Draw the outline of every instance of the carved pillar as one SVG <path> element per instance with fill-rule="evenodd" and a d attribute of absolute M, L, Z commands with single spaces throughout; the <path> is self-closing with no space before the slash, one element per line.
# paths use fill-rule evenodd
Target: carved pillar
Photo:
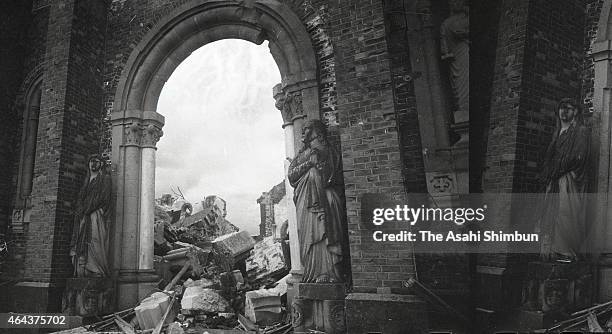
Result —
<path fill-rule="evenodd" d="M 141 174 L 140 205 L 139 258 L 138 269 L 154 271 L 153 262 L 153 248 L 155 196 L 155 172 L 156 144 L 163 133 L 160 129 L 163 125 L 153 119 L 145 119 L 142 135 L 141 162 Z"/>
<path fill-rule="evenodd" d="M 292 122 L 293 115 L 291 105 L 297 101 L 293 100 L 288 100 L 283 92 L 280 84 L 273 87 L 273 92 L 276 102 L 276 106 L 281 112 L 283 119 L 283 127 L 285 135 L 285 145 L 286 159 L 284 163 L 285 179 L 285 185 L 286 195 L 288 199 L 288 225 L 290 245 L 291 267 L 291 273 L 301 277 L 302 269 L 300 254 L 299 241 L 297 231 L 297 222 L 296 211 L 293 199 L 294 188 L 290 185 L 287 177 L 289 164 L 289 159 L 295 158 L 296 146 L 295 138 L 300 136 L 295 136 L 293 121 Z"/>
<path fill-rule="evenodd" d="M 135 110 L 127 110 L 113 114 L 113 138 L 121 138 L 120 143 L 113 142 L 112 169 L 114 181 L 116 185 L 116 201 L 115 230 L 112 250 L 116 277 L 118 282 L 117 301 L 120 309 L 133 306 L 154 288 L 158 279 L 153 270 L 153 235 L 155 152 L 155 145 L 162 133 L 161 129 L 164 123 L 164 117 L 154 112 Z"/>
<path fill-rule="evenodd" d="M 309 117 L 318 119 L 318 89 L 315 81 L 305 81 L 282 88 L 281 84 L 276 85 L 273 89 L 274 97 L 276 101 L 276 106 L 281 112 L 283 120 L 283 127 L 285 134 L 285 147 L 287 159 L 284 164 L 285 170 L 285 181 L 286 195 L 289 199 L 288 204 L 288 223 L 291 259 L 291 276 L 288 280 L 288 304 L 290 306 L 296 294 L 296 284 L 300 282 L 302 277 L 303 269 L 300 256 L 300 247 L 298 233 L 297 219 L 295 206 L 293 200 L 294 189 L 290 184 L 287 177 L 290 160 L 294 158 L 297 151 L 302 147 L 301 138 L 301 134 L 305 118 Z M 306 113 L 305 110 L 310 110 L 310 114 Z"/>

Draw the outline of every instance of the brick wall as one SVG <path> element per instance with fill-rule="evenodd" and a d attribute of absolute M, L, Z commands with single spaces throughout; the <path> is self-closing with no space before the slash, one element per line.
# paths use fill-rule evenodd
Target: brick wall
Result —
<path fill-rule="evenodd" d="M 385 4 L 385 15 L 386 37 L 390 60 L 390 69 L 392 78 L 394 105 L 398 122 L 399 137 L 401 145 L 402 171 L 406 192 L 423 193 L 427 192 L 427 187 L 425 181 L 425 174 L 417 109 L 413 78 L 424 74 L 421 73 L 413 73 L 410 58 L 410 53 L 407 36 L 408 26 L 404 26 L 407 13 L 399 1 L 394 3 L 388 0 Z M 386 158 L 384 155 L 380 157 L 371 157 L 369 161 L 375 161 Z M 371 62 L 371 58 L 364 61 Z M 388 129 L 389 132 L 397 129 Z"/>
<path fill-rule="evenodd" d="M 10 192 L 5 190 L 11 189 L 12 167 L 15 161 L 15 139 L 18 135 L 19 119 L 19 106 L 15 104 L 23 76 L 24 59 L 27 51 L 27 31 L 31 21 L 31 4 L 26 1 L 11 1 L 3 1 L 0 5 L 0 42 L 2 46 L 0 50 L 0 97 L 0 156 L 4 157 L 0 162 L 0 189 L 6 189 L 0 193 L 0 234 L 5 233 L 10 215 Z"/>
<path fill-rule="evenodd" d="M 523 72 L 524 51 L 523 46 L 527 36 L 527 27 L 526 27 L 529 2 L 521 0 L 502 0 L 501 5 L 501 15 L 499 23 L 492 90 L 491 108 L 489 114 L 489 126 L 487 144 L 486 171 L 483 177 L 483 191 L 488 192 L 512 192 L 516 148 L 513 144 L 516 138 L 516 121 L 522 92 L 521 87 Z"/>
<path fill-rule="evenodd" d="M 514 192 L 537 191 L 534 185 L 541 157 L 551 139 L 556 121 L 557 103 L 560 98 L 571 97 L 580 100 L 581 75 L 583 62 L 584 25 L 585 21 L 584 8 L 576 0 L 549 0 L 545 1 L 532 1 L 530 4 L 525 56 L 521 99 L 517 123 Z"/>
<path fill-rule="evenodd" d="M 582 64 L 584 16 L 583 9 L 576 1 L 524 1 L 506 0 L 501 2 L 501 18 L 499 25 L 489 125 L 486 170 L 484 178 L 484 190 L 488 192 L 517 192 L 534 191 L 534 179 L 538 168 L 539 158 L 550 140 L 555 121 L 555 110 L 558 99 L 565 96 L 578 98 L 580 93 L 580 79 Z"/>
<path fill-rule="evenodd" d="M 42 84 L 42 96 L 32 201 L 33 205 L 32 220 L 29 227 L 25 264 L 25 280 L 53 282 L 69 276 L 72 270 L 68 253 L 70 235 L 73 217 L 70 212 L 75 209 L 73 204 L 86 171 L 86 156 L 97 151 L 102 106 L 101 82 L 102 52 L 104 48 L 107 4 L 103 1 L 80 0 L 76 1 L 61 1 L 51 4 L 48 24 L 46 53 L 48 61 Z"/>
<path fill-rule="evenodd" d="M 15 205 L 16 198 L 21 150 L 21 141 L 23 133 L 23 118 L 28 90 L 32 83 L 42 75 L 45 67 L 45 51 L 49 13 L 48 7 L 44 7 L 31 13 L 31 24 L 22 26 L 25 35 L 23 40 L 25 45 L 25 52 L 23 56 L 23 65 L 20 82 L 13 86 L 19 90 L 14 100 L 15 108 L 11 121 L 1 122 L 5 124 L 14 122 L 12 137 L 10 141 L 12 149 L 11 155 L 5 161 L 11 165 L 4 170 L 10 173 L 10 191 L 4 193 L 11 198 L 5 203 L 11 207 Z M 7 239 L 10 244 L 8 256 L 3 276 L 8 279 L 23 277 L 23 260 L 25 256 L 27 228 L 25 225 L 23 231 L 8 229 Z"/>
<path fill-rule="evenodd" d="M 378 287 L 400 288 L 402 279 L 407 279 L 414 269 L 410 250 L 399 246 L 374 242 L 370 231 L 361 221 L 361 201 L 364 193 L 379 193 L 400 194 L 404 192 L 398 138 L 396 125 L 391 76 L 391 62 L 387 49 L 382 1 L 355 1 L 341 1 L 330 10 L 330 32 L 336 52 L 336 74 L 338 98 L 338 109 L 343 158 L 346 199 L 351 258 L 351 265 L 354 291 L 373 292 Z"/>
<path fill-rule="evenodd" d="M 556 1 L 548 0 L 501 0 L 500 5 L 501 16 L 499 20 L 489 119 L 485 171 L 483 177 L 483 192 L 532 192 L 537 190 L 535 179 L 542 154 L 550 141 L 554 127 L 557 100 L 566 96 L 579 98 L 583 54 L 584 9 L 579 2 L 571 0 Z M 526 261 L 523 257 L 510 254 L 478 255 L 479 264 L 504 267 L 515 266 L 514 273 Z M 507 205 L 507 214 L 488 224 L 508 224 L 511 205 Z M 510 289 L 520 287 L 520 282 Z"/>
<path fill-rule="evenodd" d="M 597 36 L 597 28 L 604 0 L 588 0 L 586 3 L 585 24 L 584 55 L 585 56 L 582 73 L 582 90 L 581 95 L 583 103 L 584 112 L 593 112 L 593 104 L 592 100 L 593 96 L 594 76 L 594 62 L 590 55 L 590 49 Z"/>

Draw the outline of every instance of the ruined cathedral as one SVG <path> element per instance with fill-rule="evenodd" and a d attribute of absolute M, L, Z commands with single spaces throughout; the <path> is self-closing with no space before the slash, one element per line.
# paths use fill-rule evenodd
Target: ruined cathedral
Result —
<path fill-rule="evenodd" d="M 287 213 L 291 260 L 286 299 L 295 334 L 315 329 L 328 333 L 427 333 L 436 329 L 488 333 L 496 330 L 550 328 L 573 312 L 612 299 L 612 219 L 609 208 L 612 86 L 612 0 L 4 0 L 0 6 L 0 86 L 0 312 L 61 313 L 75 274 L 74 247 L 75 221 L 105 221 L 109 227 L 108 267 L 96 288 L 109 292 L 113 312 L 134 306 L 156 288 L 160 280 L 153 265 L 153 234 L 156 144 L 163 136 L 165 116 L 156 111 L 161 90 L 178 65 L 196 49 L 221 39 L 242 39 L 259 45 L 266 41 L 283 80 L 269 91 L 283 120 L 286 151 L 284 193 L 293 201 Z M 528 253 L 511 246 L 486 252 L 418 252 L 410 242 L 380 242 L 372 234 L 402 234 L 408 226 L 400 221 L 372 224 L 372 210 L 413 203 L 416 193 L 425 205 L 441 207 L 467 206 L 462 199 L 472 194 L 495 194 L 506 200 L 487 221 L 499 230 L 512 230 L 513 219 L 530 210 L 511 194 L 551 194 L 560 198 L 557 207 L 535 208 L 545 218 L 567 206 L 582 206 L 583 214 L 563 211 L 563 224 L 550 232 L 549 248 L 557 257 L 544 259 L 538 251 Z M 83 182 L 99 161 L 108 180 L 98 186 L 108 192 L 108 202 L 96 220 L 83 206 Z M 321 232 L 309 198 L 301 187 L 304 178 L 319 173 L 327 185 L 312 193 L 324 197 L 325 231 Z M 573 226 L 585 226 L 584 238 L 560 245 L 555 240 Z M 312 253 L 304 244 L 315 246 L 317 233 L 328 245 Z M 338 268 L 317 276 L 318 267 L 327 261 Z M 303 225 L 315 231 L 304 238 Z"/>

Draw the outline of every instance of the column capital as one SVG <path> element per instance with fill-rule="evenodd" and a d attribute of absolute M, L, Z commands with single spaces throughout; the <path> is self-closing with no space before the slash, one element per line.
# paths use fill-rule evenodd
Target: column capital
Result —
<path fill-rule="evenodd" d="M 142 126 L 142 136 L 141 145 L 143 148 L 147 147 L 152 148 L 156 148 L 157 143 L 163 134 L 163 132 L 160 127 L 150 123 L 150 124 Z"/>
<path fill-rule="evenodd" d="M 124 134 L 124 139 L 123 146 L 140 146 L 141 142 L 142 132 L 142 128 L 139 122 L 133 121 L 135 122 L 127 123 L 123 124 Z"/>
<path fill-rule="evenodd" d="M 276 108 L 280 110 L 284 123 L 283 128 L 289 125 L 292 125 L 295 120 L 305 117 L 302 101 L 302 91 L 300 90 L 290 92 L 282 89 L 280 83 L 273 87 L 273 93 L 275 101 Z"/>
<path fill-rule="evenodd" d="M 122 146 L 134 146 L 155 148 L 157 142 L 163 134 L 161 130 L 164 124 L 164 116 L 154 111 L 131 110 L 120 110 L 112 113 L 111 117 L 111 121 L 114 127 L 122 127 L 124 136 Z"/>

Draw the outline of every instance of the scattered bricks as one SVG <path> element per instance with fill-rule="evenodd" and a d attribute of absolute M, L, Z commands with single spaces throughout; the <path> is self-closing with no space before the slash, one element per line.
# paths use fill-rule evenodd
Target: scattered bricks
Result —
<path fill-rule="evenodd" d="M 186 289 L 181 300 L 181 308 L 187 310 L 194 311 L 200 311 L 212 313 L 226 312 L 231 311 L 230 303 L 216 291 L 212 289 L 203 288 L 198 286 L 191 286 Z"/>

